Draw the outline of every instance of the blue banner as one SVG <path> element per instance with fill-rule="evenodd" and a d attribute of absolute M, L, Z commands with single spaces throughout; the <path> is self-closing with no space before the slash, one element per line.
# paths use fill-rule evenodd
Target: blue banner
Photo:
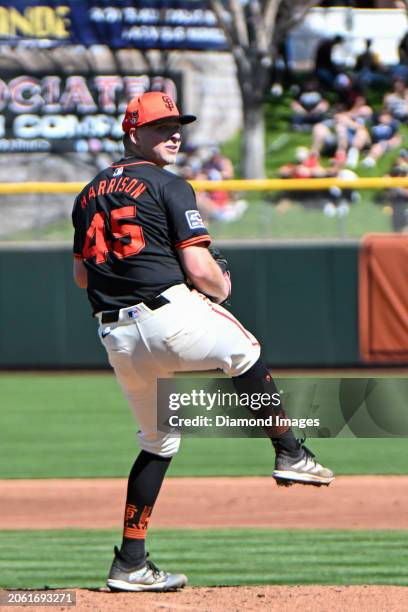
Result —
<path fill-rule="evenodd" d="M 46 47 L 64 44 L 80 44 L 88 47 L 97 44 L 104 44 L 113 49 L 125 48 L 158 49 L 225 50 L 227 46 L 223 32 L 217 25 L 216 18 L 206 0 L 98 0 L 1 0 L 0 13 L 0 44 L 17 44 Z"/>
<path fill-rule="evenodd" d="M 93 74 L 89 75 L 73 74 L 69 75 L 55 74 L 4 74 L 0 80 L 0 153 L 61 152 L 105 152 L 115 155 L 122 154 L 122 120 L 127 104 L 131 98 L 146 91 L 163 91 L 176 100 L 182 109 L 181 93 L 182 89 L 181 77 L 178 73 L 155 74 L 151 73 L 139 74 Z"/>

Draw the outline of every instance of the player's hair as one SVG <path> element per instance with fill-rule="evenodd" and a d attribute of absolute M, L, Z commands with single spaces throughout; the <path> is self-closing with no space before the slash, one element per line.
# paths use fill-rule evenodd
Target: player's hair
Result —
<path fill-rule="evenodd" d="M 133 143 L 128 133 L 125 133 L 123 136 L 122 140 L 125 151 L 125 152 L 128 151 L 129 153 L 133 151 Z"/>
<path fill-rule="evenodd" d="M 131 146 L 131 141 L 130 137 L 128 133 L 124 133 L 123 136 L 122 141 L 125 148 L 129 148 L 130 144 Z"/>

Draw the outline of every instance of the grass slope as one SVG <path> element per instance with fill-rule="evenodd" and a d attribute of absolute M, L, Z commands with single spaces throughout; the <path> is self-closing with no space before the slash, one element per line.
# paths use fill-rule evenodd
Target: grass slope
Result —
<path fill-rule="evenodd" d="M 112 374 L 1 374 L 0 379 L 1 398 L 0 413 L 0 478 L 103 477 L 127 477 L 130 465 L 138 449 L 135 438 L 136 426 Z M 181 450 L 172 463 L 169 474 L 173 476 L 221 476 L 270 475 L 273 462 L 273 454 L 269 441 L 265 439 L 186 438 L 183 441 Z M 337 474 L 408 474 L 408 464 L 400 458 L 407 455 L 408 439 L 339 439 L 329 440 L 310 440 L 309 445 L 318 454 L 319 459 L 332 467 Z"/>
<path fill-rule="evenodd" d="M 241 194 L 250 204 L 245 214 L 240 220 L 228 224 L 215 221 L 210 222 L 209 227 L 212 236 L 215 240 L 234 239 L 295 239 L 310 238 L 329 239 L 345 237 L 350 238 L 358 238 L 367 232 L 386 232 L 391 231 L 389 212 L 381 206 L 372 203 L 373 194 L 364 193 L 360 202 L 352 206 L 348 216 L 344 218 L 328 217 L 318 208 L 307 208 L 298 203 L 294 202 L 288 207 L 279 208 L 272 203 L 270 194 L 246 192 Z M 72 242 L 73 236 L 72 223 L 68 220 L 60 220 L 46 226 L 28 230 L 11 236 L 11 240 L 37 240 L 56 241 L 60 240 Z"/>
<path fill-rule="evenodd" d="M 329 218 L 319 209 L 306 208 L 298 203 L 279 209 L 274 206 L 271 200 L 276 199 L 276 194 L 243 192 L 242 195 L 251 205 L 241 220 L 231 223 L 211 222 L 209 226 L 210 232 L 215 239 L 260 238 L 285 239 L 308 238 L 335 238 L 340 237 L 357 238 L 368 232 L 391 232 L 390 211 L 382 205 L 375 204 L 375 192 L 361 191 L 362 201 L 352 206 L 347 219 Z M 297 146 L 311 146 L 311 134 L 292 131 L 290 127 L 291 112 L 290 108 L 291 96 L 286 92 L 280 99 L 270 98 L 264 105 L 265 117 L 266 175 L 270 177 L 276 177 L 280 166 L 294 160 Z M 10 236 L 10 240 L 61 240 L 72 241 L 73 231 L 71 221 L 62 219 L 45 226 L 31 229 Z M 385 154 L 374 169 L 365 169 L 360 165 L 356 171 L 359 176 L 382 176 L 388 173 L 399 149 Z M 233 162 L 239 177 L 241 139 L 239 133 L 222 146 L 223 151 Z M 375 109 L 380 109 L 383 92 L 371 92 L 371 102 Z M 408 127 L 403 125 L 401 129 L 405 146 L 408 142 Z M 328 160 L 323 159 L 323 165 L 327 165 Z"/>
<path fill-rule="evenodd" d="M 408 533 L 404 531 L 288 531 L 251 529 L 247 530 L 173 530 L 151 530 L 149 544 L 154 552 L 153 560 L 168 571 L 185 572 L 192 586 L 270 584 L 365 584 L 408 585 Z M 0 586 L 8 588 L 79 587 L 99 587 L 104 583 L 112 558 L 112 546 L 120 541 L 120 533 L 112 531 L 65 530 L 61 531 L 12 531 L 0 533 Z"/>

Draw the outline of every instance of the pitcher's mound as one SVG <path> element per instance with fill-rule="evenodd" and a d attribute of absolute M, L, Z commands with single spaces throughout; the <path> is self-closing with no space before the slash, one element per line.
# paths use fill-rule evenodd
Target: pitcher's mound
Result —
<path fill-rule="evenodd" d="M 177 611 L 200 612 L 250 612 L 254 611 L 305 612 L 344 612 L 344 610 L 358 610 L 362 612 L 400 612 L 406 608 L 408 590 L 404 587 L 384 586 L 311 586 L 274 586 L 186 588 L 177 593 L 110 593 L 102 591 L 76 590 L 76 606 L 66 607 L 58 606 L 58 610 L 91 611 L 98 610 L 98 612 L 111 611 L 119 612 L 133 610 L 140 612 L 170 612 Z M 36 611 L 49 612 L 49 607 L 35 607 Z M 24 611 L 27 607 L 13 606 L 14 610 Z"/>

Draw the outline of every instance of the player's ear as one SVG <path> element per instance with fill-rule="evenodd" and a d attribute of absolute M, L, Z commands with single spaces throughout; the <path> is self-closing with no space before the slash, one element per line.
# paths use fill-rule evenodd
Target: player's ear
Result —
<path fill-rule="evenodd" d="M 128 133 L 128 135 L 130 140 L 134 145 L 138 145 L 139 144 L 138 137 L 137 129 L 132 127 Z"/>

